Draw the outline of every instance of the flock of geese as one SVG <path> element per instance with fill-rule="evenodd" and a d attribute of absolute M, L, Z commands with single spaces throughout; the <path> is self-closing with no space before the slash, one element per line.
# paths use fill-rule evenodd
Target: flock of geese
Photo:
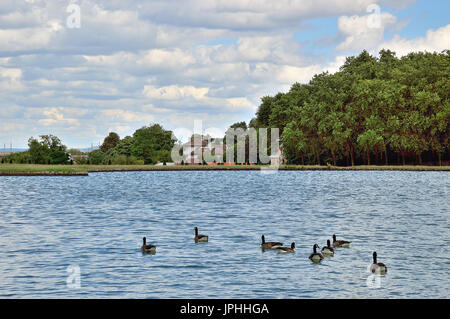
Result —
<path fill-rule="evenodd" d="M 313 253 L 310 254 L 309 259 L 315 263 L 319 263 L 326 257 L 333 257 L 335 252 L 334 248 L 349 248 L 351 241 L 337 240 L 335 234 L 332 236 L 333 240 L 332 247 L 330 240 L 327 240 L 327 245 L 322 248 L 320 253 L 316 250 L 321 248 L 316 244 L 313 245 Z M 276 250 L 280 253 L 295 253 L 295 244 L 293 241 L 290 247 L 283 247 L 283 243 L 279 242 L 266 242 L 264 234 L 261 237 L 262 242 L 260 246 L 262 250 L 271 249 Z M 380 262 L 377 262 L 377 253 L 373 251 L 373 262 L 370 267 L 370 272 L 378 274 L 384 274 L 388 271 L 386 265 Z M 146 243 L 146 237 L 143 237 L 143 243 L 141 250 L 148 253 L 156 253 L 156 246 Z M 206 235 L 202 235 L 198 233 L 198 229 L 196 226 L 194 229 L 195 234 L 194 239 L 195 243 L 204 242 L 208 242 L 209 237 Z"/>

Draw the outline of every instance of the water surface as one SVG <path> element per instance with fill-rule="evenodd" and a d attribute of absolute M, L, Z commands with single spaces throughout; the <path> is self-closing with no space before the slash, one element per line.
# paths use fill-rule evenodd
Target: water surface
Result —
<path fill-rule="evenodd" d="M 270 175 L 264 175 L 257 171 L 163 171 L 147 172 L 92 173 L 89 177 L 0 177 L 0 297 L 21 298 L 320 298 L 449 298 L 450 255 L 447 245 L 450 235 L 449 172 L 338 171 L 283 171 Z M 351 248 L 337 250 L 335 257 L 325 259 L 319 266 L 307 260 L 315 242 L 322 247 L 334 232 L 340 238 L 352 241 Z M 262 252 L 259 246 L 262 233 L 267 239 L 296 244 L 296 254 L 279 254 L 273 251 Z M 367 271 L 374 249 L 378 254 L 379 260 L 388 266 L 388 274 L 374 282 Z M 80 268 L 81 288 L 67 286 L 67 267 L 72 265 Z M 143 236 L 158 247 L 156 255 L 143 255 L 139 250 Z M 210 242 L 194 244 L 194 226 L 210 237 Z"/>

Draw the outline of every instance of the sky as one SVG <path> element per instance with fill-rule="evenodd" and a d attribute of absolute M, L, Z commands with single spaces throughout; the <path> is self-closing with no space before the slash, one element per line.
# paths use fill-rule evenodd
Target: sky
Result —
<path fill-rule="evenodd" d="M 194 121 L 201 121 L 203 131 L 219 137 L 232 123 L 253 119 L 261 97 L 287 91 L 294 82 L 307 83 L 315 74 L 327 71 L 336 72 L 348 56 L 356 55 L 365 49 L 375 56 L 383 48 L 395 51 L 399 57 L 415 51 L 439 52 L 450 48 L 450 1 L 444 0 L 326 0 L 186 0 L 182 1 L 164 0 L 147 1 L 137 0 L 0 0 L 0 146 L 25 148 L 29 138 L 45 134 L 57 135 L 68 147 L 84 148 L 99 144 L 113 130 L 123 138 L 142 126 L 158 123 L 173 131 L 180 140 L 185 140 L 193 130 Z"/>

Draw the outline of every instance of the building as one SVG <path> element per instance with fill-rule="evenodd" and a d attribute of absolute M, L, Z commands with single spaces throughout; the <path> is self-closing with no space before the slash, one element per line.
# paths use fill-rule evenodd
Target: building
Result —
<path fill-rule="evenodd" d="M 203 140 L 199 138 L 192 138 L 191 140 L 184 144 L 183 145 L 183 159 L 185 164 L 194 165 L 198 164 L 202 164 L 202 155 L 205 149 L 208 145 L 208 141 L 207 140 Z"/>
<path fill-rule="evenodd" d="M 74 161 L 72 162 L 77 163 L 81 161 L 87 161 L 89 157 L 88 155 L 76 155 L 68 154 L 69 156 L 69 161 Z"/>

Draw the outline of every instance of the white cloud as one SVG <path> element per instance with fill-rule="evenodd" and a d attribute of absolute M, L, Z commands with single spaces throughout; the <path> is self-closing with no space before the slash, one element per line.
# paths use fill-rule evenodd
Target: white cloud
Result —
<path fill-rule="evenodd" d="M 336 50 L 339 51 L 352 51 L 351 52 L 363 50 L 363 49 L 370 50 L 378 46 L 383 39 L 385 29 L 397 23 L 397 18 L 391 14 L 383 11 L 379 16 L 373 14 L 362 16 L 355 15 L 351 16 L 343 16 L 338 19 L 338 27 L 339 31 L 345 38 L 345 40 L 337 46 Z"/>
<path fill-rule="evenodd" d="M 157 88 L 149 85 L 144 86 L 143 94 L 149 98 L 167 100 L 180 100 L 188 98 L 192 98 L 196 100 L 204 99 L 209 90 L 208 88 L 198 88 L 191 86 L 177 87 L 179 86 L 174 85 L 163 87 Z"/>
<path fill-rule="evenodd" d="M 388 48 L 393 51 L 397 53 L 397 56 L 401 56 L 406 55 L 411 52 L 423 51 L 434 52 L 440 52 L 444 50 L 450 49 L 450 24 L 442 27 L 435 30 L 431 29 L 427 31 L 425 36 L 412 39 L 406 39 L 396 35 L 392 40 L 383 42 L 379 45 L 379 49 Z"/>
<path fill-rule="evenodd" d="M 249 110 L 255 110 L 255 106 L 245 97 L 224 98 L 220 98 L 208 96 L 209 88 L 188 86 L 179 87 L 175 85 L 161 87 L 157 87 L 150 85 L 145 85 L 142 93 L 148 98 L 158 100 L 164 105 L 171 107 L 177 106 L 196 107 L 205 107 L 210 108 L 212 112 L 216 111 L 215 109 L 219 108 L 223 111 Z"/>
<path fill-rule="evenodd" d="M 153 121 L 154 117 L 152 115 L 148 114 L 144 114 L 140 112 L 134 112 L 126 110 L 115 108 L 117 109 L 109 109 L 102 111 L 103 115 L 111 120 L 121 122 L 128 122 L 128 123 L 140 121 L 145 121 L 149 122 Z"/>
<path fill-rule="evenodd" d="M 79 123 L 78 119 L 74 118 L 66 118 L 64 112 L 64 108 L 58 107 L 53 107 L 49 108 L 45 108 L 42 113 L 46 118 L 41 119 L 37 122 L 45 126 L 57 125 L 58 126 L 68 126 L 72 128 L 74 128 L 78 127 L 80 123 Z M 73 117 L 77 114 L 72 113 Z"/>
<path fill-rule="evenodd" d="M 19 91 L 25 89 L 21 80 L 22 76 L 22 70 L 18 68 L 6 68 L 0 67 L 0 91 L 6 92 L 11 91 Z"/>
<path fill-rule="evenodd" d="M 339 17 L 338 31 L 343 41 L 336 49 L 346 51 L 369 47 L 375 49 L 383 45 L 400 52 L 422 48 L 448 48 L 448 28 L 432 30 L 423 38 L 411 39 L 396 38 L 392 41 L 383 41 L 385 30 L 394 31 L 400 24 L 393 15 L 384 12 L 382 30 L 370 30 L 364 26 L 367 6 L 374 3 L 400 8 L 411 4 L 412 0 L 401 0 L 394 3 L 383 0 L 190 0 L 183 1 L 99 0 L 81 0 L 81 29 L 66 28 L 66 8 L 70 1 L 30 1 L 1 0 L 0 8 L 0 120 L 8 120 L 18 131 L 12 133 L 25 144 L 30 135 L 54 133 L 70 146 L 85 146 L 100 141 L 112 130 L 129 135 L 136 129 L 151 122 L 159 122 L 169 129 L 191 127 L 194 120 L 203 119 L 205 126 L 224 131 L 232 123 L 252 118 L 262 96 L 288 90 L 293 81 L 305 83 L 315 74 L 325 70 L 336 72 L 345 59 L 342 53 L 336 57 L 333 48 L 324 53 L 312 50 L 296 38 L 296 34 L 311 36 L 302 27 L 309 19 Z M 10 140 L 4 128 L 0 134 L 0 142 Z"/>

